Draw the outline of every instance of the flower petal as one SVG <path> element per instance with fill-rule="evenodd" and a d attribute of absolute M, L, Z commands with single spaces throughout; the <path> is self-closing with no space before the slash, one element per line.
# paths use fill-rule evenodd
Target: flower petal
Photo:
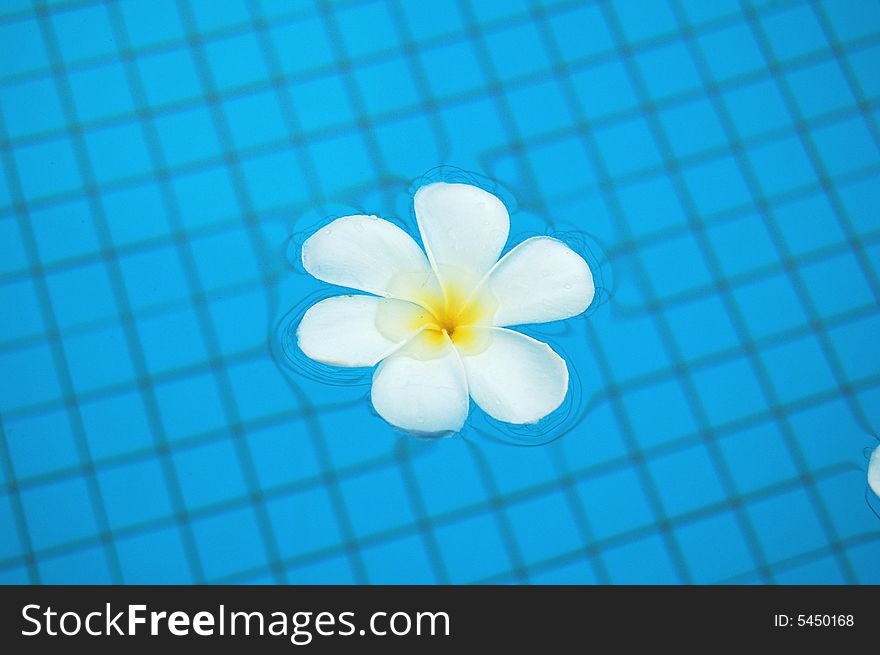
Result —
<path fill-rule="evenodd" d="M 514 331 L 500 328 L 469 328 L 485 333 L 477 352 L 460 351 L 466 372 L 469 391 L 474 400 L 487 414 L 501 421 L 519 424 L 535 423 L 559 407 L 564 399 L 568 388 L 568 371 L 565 361 L 546 344 Z"/>
<path fill-rule="evenodd" d="M 868 472 L 868 481 L 869 485 L 875 494 L 880 498 L 880 445 L 873 452 L 869 463 Z"/>
<path fill-rule="evenodd" d="M 352 288 L 382 296 L 420 302 L 427 296 L 439 296 L 440 292 L 433 272 L 424 254 L 414 240 L 399 227 L 388 221 L 373 216 L 355 215 L 337 219 L 319 230 L 305 241 L 302 248 L 303 267 L 316 278 L 337 285 Z"/>
<path fill-rule="evenodd" d="M 496 262 L 507 239 L 509 231 L 509 216 L 504 204 L 494 195 L 476 186 L 441 182 L 423 186 L 415 193 L 414 206 L 420 232 L 429 259 L 445 289 L 449 290 L 450 284 L 459 293 L 465 293 L 474 287 L 483 276 Z"/>
<path fill-rule="evenodd" d="M 433 343 L 433 335 L 422 333 L 381 363 L 374 373 L 371 394 L 372 403 L 377 412 L 387 421 L 393 425 L 413 433 L 426 436 L 441 436 L 461 430 L 468 413 L 469 403 L 466 377 L 459 357 L 447 337 L 441 344 Z"/>
<path fill-rule="evenodd" d="M 297 341 L 300 348 L 309 358 L 326 364 L 349 367 L 372 366 L 407 340 L 417 331 L 426 311 L 418 305 L 398 300 L 359 295 L 349 295 L 329 298 L 318 302 L 307 310 L 297 329 Z"/>
<path fill-rule="evenodd" d="M 585 311 L 593 299 L 595 291 L 592 273 L 584 259 L 559 240 L 548 237 L 535 237 L 523 241 L 504 256 L 489 275 L 486 284 L 497 305 L 492 321 L 494 325 L 503 326 L 548 322 L 569 318 Z"/>

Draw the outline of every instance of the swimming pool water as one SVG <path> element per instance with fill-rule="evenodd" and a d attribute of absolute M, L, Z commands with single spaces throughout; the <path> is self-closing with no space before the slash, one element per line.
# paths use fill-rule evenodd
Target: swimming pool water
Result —
<path fill-rule="evenodd" d="M 0 11 L 0 582 L 463 583 L 880 583 L 880 504 L 866 489 L 867 454 L 880 432 L 880 3 L 869 1 L 530 0 L 360 1 L 321 2 L 172 0 L 68 1 L 6 0 Z M 479 414 L 461 437 L 431 443 L 399 436 L 370 410 L 363 371 L 328 380 L 291 366 L 283 347 L 284 317 L 323 288 L 289 261 L 298 238 L 323 218 L 362 212 L 398 218 L 412 230 L 411 190 L 418 181 L 436 175 L 472 175 L 497 183 L 511 209 L 511 244 L 534 233 L 552 233 L 587 244 L 604 289 L 586 317 L 532 332 L 565 353 L 577 384 L 548 445 L 523 448 Z"/>

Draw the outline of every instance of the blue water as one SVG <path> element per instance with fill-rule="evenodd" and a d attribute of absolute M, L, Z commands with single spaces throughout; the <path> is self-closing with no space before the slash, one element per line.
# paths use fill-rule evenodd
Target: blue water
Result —
<path fill-rule="evenodd" d="M 871 0 L 749 2 L 685 0 L 570 1 L 328 2 L 153 0 L 41 2 L 3 0 L 0 11 L 0 583 L 150 582 L 429 583 L 880 583 L 880 503 L 866 488 L 867 455 L 880 430 L 880 4 Z M 512 211 L 511 243 L 538 232 L 559 235 L 588 255 L 602 290 L 585 317 L 531 331 L 565 355 L 574 379 L 566 405 L 539 428 L 515 430 L 493 423 L 476 409 L 462 436 L 435 442 L 398 435 L 368 406 L 369 371 L 320 371 L 303 366 L 289 340 L 291 322 L 313 299 L 334 293 L 295 266 L 297 243 L 322 219 L 354 212 L 395 217 L 412 229 L 411 194 L 420 179 L 462 174 L 495 186 Z"/>

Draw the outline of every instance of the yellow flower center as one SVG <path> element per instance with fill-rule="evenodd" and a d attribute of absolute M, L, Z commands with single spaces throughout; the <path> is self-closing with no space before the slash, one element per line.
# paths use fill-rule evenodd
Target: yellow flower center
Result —
<path fill-rule="evenodd" d="M 421 331 L 420 345 L 429 346 L 431 350 L 444 346 L 449 338 L 457 347 L 472 353 L 481 351 L 485 346 L 486 334 L 479 327 L 488 325 L 497 305 L 487 291 L 472 292 L 472 284 L 458 284 L 446 281 L 442 285 L 443 298 L 439 298 L 434 294 L 424 294 L 412 300 L 428 310 L 412 318 L 409 328 Z"/>

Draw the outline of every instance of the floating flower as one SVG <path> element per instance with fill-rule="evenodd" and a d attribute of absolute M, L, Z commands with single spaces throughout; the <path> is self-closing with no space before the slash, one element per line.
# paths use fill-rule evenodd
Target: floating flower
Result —
<path fill-rule="evenodd" d="M 871 456 L 868 469 L 868 483 L 870 487 L 877 496 L 880 497 L 880 446 L 877 446 L 874 450 Z"/>
<path fill-rule="evenodd" d="M 469 396 L 491 417 L 507 423 L 527 424 L 539 421 L 560 406 L 568 390 L 568 371 L 565 361 L 547 345 L 508 327 L 567 319 L 585 311 L 594 296 L 593 276 L 584 259 L 559 240 L 544 236 L 526 239 L 499 259 L 509 233 L 509 215 L 501 200 L 475 185 L 435 183 L 421 187 L 414 196 L 415 213 L 425 253 L 403 229 L 376 216 L 357 215 L 338 218 L 309 237 L 302 246 L 303 268 L 319 280 L 374 295 L 341 295 L 320 301 L 307 310 L 297 330 L 298 345 L 307 356 L 322 363 L 346 367 L 377 367 L 372 378 L 371 400 L 376 411 L 392 425 L 415 434 L 437 436 L 460 431 L 469 413 Z"/>

